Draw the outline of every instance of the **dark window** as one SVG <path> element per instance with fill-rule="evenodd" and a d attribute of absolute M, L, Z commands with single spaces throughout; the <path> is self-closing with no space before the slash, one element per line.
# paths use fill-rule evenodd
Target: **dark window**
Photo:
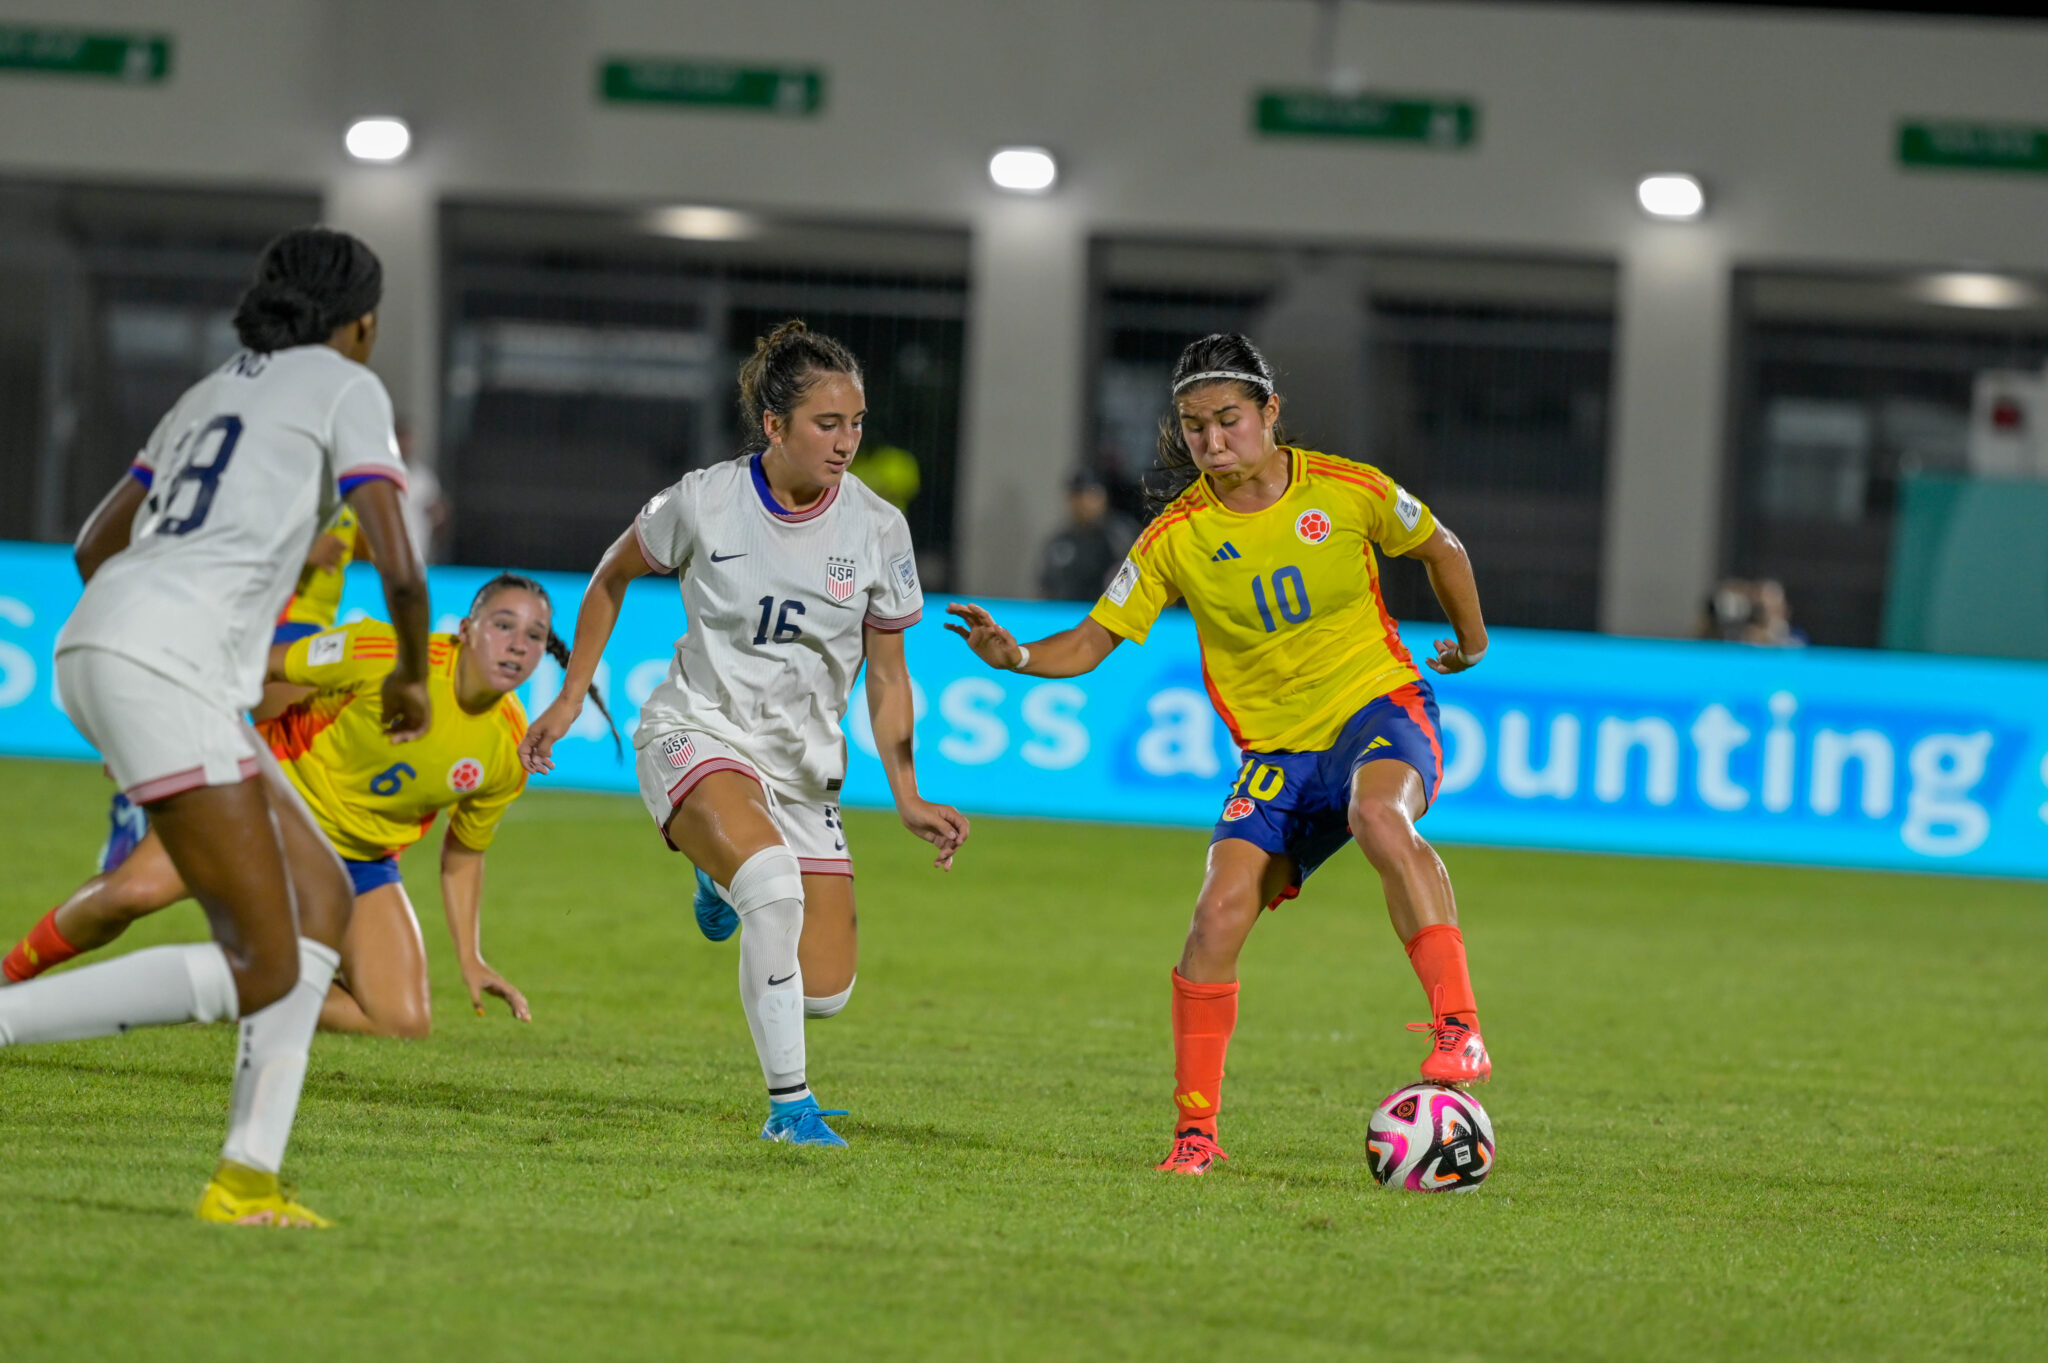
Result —
<path fill-rule="evenodd" d="M 441 468 L 454 513 L 453 558 L 462 562 L 587 570 L 647 497 L 688 470 L 731 456 L 742 447 L 736 374 L 758 337 L 792 316 L 849 344 L 865 366 L 869 407 L 861 462 L 889 448 L 912 456 L 917 484 L 905 509 L 929 585 L 941 590 L 949 580 L 967 301 L 965 234 L 792 223 L 724 215 L 742 225 L 732 241 L 684 240 L 659 234 L 656 214 L 455 206 L 444 210 L 447 375 Z M 909 486 L 855 465 L 885 496 Z M 905 463 L 893 454 L 888 472 L 902 479 Z"/>
<path fill-rule="evenodd" d="M 1417 493 L 1469 544 L 1489 621 L 1502 624 L 1583 629 L 1596 627 L 1613 337 L 1613 276 L 1610 268 L 1590 264 L 1134 242 L 1102 242 L 1095 251 L 1094 466 L 1111 484 L 1122 508 L 1143 517 L 1141 478 L 1153 462 L 1156 426 L 1167 411 L 1170 368 L 1185 343 L 1213 330 L 1238 330 L 1253 336 L 1276 366 L 1290 440 L 1377 465 Z M 1389 609 L 1406 619 L 1442 618 L 1420 565 L 1400 559 L 1386 564 L 1383 583 Z"/>
<path fill-rule="evenodd" d="M 1819 644 L 1875 647 L 1881 640 L 1888 567 L 1901 479 L 1917 473 L 1967 473 L 1970 467 L 1972 401 L 1980 377 L 2004 371 L 2040 371 L 2048 355 L 2048 314 L 2038 307 L 1973 311 L 1935 305 L 1916 295 L 1915 277 L 1848 277 L 1758 271 L 1738 276 L 1733 479 L 1727 560 L 1733 576 L 1781 581 L 1796 625 Z"/>

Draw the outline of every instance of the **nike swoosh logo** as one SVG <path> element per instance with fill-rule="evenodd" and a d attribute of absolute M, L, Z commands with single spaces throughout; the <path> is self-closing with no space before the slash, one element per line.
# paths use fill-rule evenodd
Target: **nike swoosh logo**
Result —
<path fill-rule="evenodd" d="M 768 980 L 769 987 L 774 987 L 787 982 L 795 977 L 795 971 L 790 974 L 778 979 L 771 975 Z"/>
<path fill-rule="evenodd" d="M 715 564 L 720 563 L 745 556 L 745 552 L 734 554 L 721 555 L 714 551 L 710 555 L 710 561 Z"/>

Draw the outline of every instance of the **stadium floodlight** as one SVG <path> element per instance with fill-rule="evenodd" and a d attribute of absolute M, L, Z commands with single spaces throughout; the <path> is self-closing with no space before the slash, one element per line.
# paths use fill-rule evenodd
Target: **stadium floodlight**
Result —
<path fill-rule="evenodd" d="M 1698 178 L 1690 174 L 1669 172 L 1645 175 L 1637 185 L 1637 199 L 1644 212 L 1653 218 L 1666 221 L 1695 221 L 1703 215 L 1706 201 L 1703 186 Z"/>
<path fill-rule="evenodd" d="M 403 119 L 390 116 L 359 117 L 349 125 L 345 137 L 345 147 L 354 160 L 389 164 L 403 159 L 411 148 L 412 137 L 409 126 Z"/>
<path fill-rule="evenodd" d="M 681 205 L 652 209 L 642 219 L 645 230 L 652 234 L 685 240 L 708 241 L 737 241 L 752 238 L 759 233 L 759 223 L 752 215 L 727 208 L 696 205 Z"/>
<path fill-rule="evenodd" d="M 989 174 L 992 181 L 999 188 L 1018 193 L 1045 193 L 1057 180 L 1057 164 L 1051 152 L 1043 147 L 1006 147 L 993 154 L 989 162 Z"/>
<path fill-rule="evenodd" d="M 1928 275 L 1918 280 L 1912 291 L 1922 300 L 1944 306 L 1973 309 L 1996 310 L 2021 308 L 2040 302 L 2041 295 L 2035 287 L 2025 281 L 2004 275 L 1978 271 L 1953 271 Z"/>

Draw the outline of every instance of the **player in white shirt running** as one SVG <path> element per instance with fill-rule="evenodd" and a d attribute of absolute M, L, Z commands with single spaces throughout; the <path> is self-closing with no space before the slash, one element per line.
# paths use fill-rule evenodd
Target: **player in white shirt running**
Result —
<path fill-rule="evenodd" d="M 666 679 L 647 700 L 635 738 L 642 799 L 667 841 L 709 875 L 741 923 L 740 994 L 771 1100 L 763 1139 L 843 1147 L 806 1085 L 805 1019 L 839 1013 L 852 993 L 857 962 L 852 866 L 838 815 L 846 752 L 840 724 L 864 662 L 873 734 L 904 826 L 937 847 L 936 867 L 948 870 L 970 827 L 959 811 L 919 797 L 912 757 L 913 699 L 901 634 L 921 617 L 922 599 L 909 533 L 902 514 L 846 471 L 860 443 L 865 404 L 859 363 L 842 345 L 792 320 L 761 341 L 740 374 L 742 398 L 758 452 L 690 473 L 651 499 L 601 560 L 584 597 L 561 696 L 532 722 L 520 750 L 530 771 L 548 771 L 552 744 L 575 723 L 630 582 L 646 574 L 678 574 L 688 622 Z"/>
<path fill-rule="evenodd" d="M 215 942 L 155 948 L 0 991 L 0 1045 L 84 1039 L 156 1024 L 241 1019 L 228 1140 L 197 1211 L 202 1220 L 245 1225 L 315 1227 L 329 1224 L 299 1204 L 277 1178 L 304 1080 L 308 1050 L 347 927 L 353 892 L 346 870 L 242 713 L 261 700 L 272 629 L 320 527 L 345 497 L 370 540 L 398 638 L 396 665 L 383 684 L 383 712 L 394 743 L 427 728 L 428 590 L 402 523 L 403 480 L 387 393 L 365 365 L 375 341 L 382 267 L 367 246 L 343 233 L 304 227 L 268 245 L 234 319 L 246 350 L 189 390 L 160 422 L 141 455 L 80 532 L 75 555 L 87 587 L 56 643 L 58 683 L 67 714 L 99 751 L 117 784 L 148 816 L 181 877 L 204 907 Z"/>

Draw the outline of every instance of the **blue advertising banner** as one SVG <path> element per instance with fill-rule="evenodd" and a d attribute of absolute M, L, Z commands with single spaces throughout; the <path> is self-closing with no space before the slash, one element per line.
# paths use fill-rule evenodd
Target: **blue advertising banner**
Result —
<path fill-rule="evenodd" d="M 2048 878 L 2048 665 L 1824 649 L 1788 651 L 1500 629 L 1483 666 L 1437 685 L 1446 779 L 1423 828 L 1433 840 Z M 1215 821 L 1239 758 L 1206 696 L 1192 621 L 1171 611 L 1143 647 L 1124 644 L 1092 675 L 1060 682 L 986 670 L 941 625 L 942 598 L 905 638 L 918 693 L 918 759 L 924 792 L 972 812 L 1199 826 Z M 52 694 L 51 644 L 79 591 L 67 549 L 0 544 L 0 753 L 89 758 Z M 683 613 L 673 582 L 649 579 L 634 586 L 598 680 L 630 735 L 633 713 L 662 677 Z M 632 791 L 632 768 L 616 760 L 602 721 L 588 708 L 541 786 Z M 888 805 L 861 694 L 849 713 L 848 804 Z M 1067 627 L 1083 614 L 1080 605 L 994 601 L 997 618 L 1026 640 Z M 488 571 L 443 567 L 432 574 L 441 629 L 451 629 Z M 375 575 L 351 571 L 344 618 L 380 610 Z M 568 633 L 583 579 L 543 574 Z M 554 697 L 562 674 L 545 662 L 522 696 L 531 712 Z M 1430 626 L 1405 626 L 1404 637 L 1419 657 L 1427 651 Z"/>

